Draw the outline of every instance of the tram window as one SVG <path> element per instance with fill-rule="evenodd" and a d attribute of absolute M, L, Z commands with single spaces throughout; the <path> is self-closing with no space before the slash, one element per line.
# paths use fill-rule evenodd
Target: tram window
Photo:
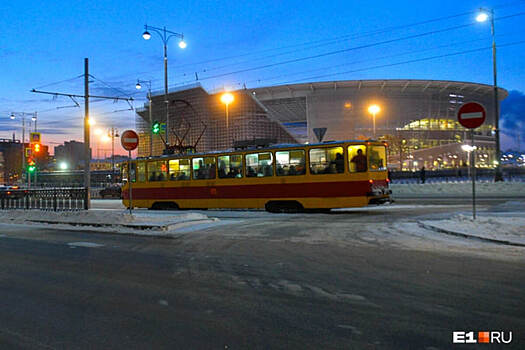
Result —
<path fill-rule="evenodd" d="M 193 179 L 215 179 L 216 167 L 215 157 L 201 157 L 192 159 L 193 173 Z"/>
<path fill-rule="evenodd" d="M 275 152 L 276 158 L 276 174 L 279 176 L 305 175 L 305 150 L 292 150 L 290 151 L 281 151 Z"/>
<path fill-rule="evenodd" d="M 131 162 L 131 166 L 130 173 L 129 177 L 126 176 L 127 179 L 133 181 L 131 182 L 136 182 L 136 164 L 135 162 Z M 124 170 L 124 168 L 127 176 L 127 172 L 128 168 L 126 163 L 124 167 L 121 168 Z"/>
<path fill-rule="evenodd" d="M 169 180 L 190 180 L 190 159 L 173 159 L 169 161 Z"/>
<path fill-rule="evenodd" d="M 218 156 L 218 178 L 242 178 L 242 155 L 233 155 L 229 156 Z"/>
<path fill-rule="evenodd" d="M 344 173 L 344 162 L 343 147 L 333 147 L 331 148 L 322 148 L 310 149 L 309 153 L 309 157 L 310 169 L 311 174 L 329 174 Z"/>
<path fill-rule="evenodd" d="M 385 171 L 386 169 L 386 150 L 384 146 L 371 146 L 369 149 L 369 157 L 370 171 Z"/>
<path fill-rule="evenodd" d="M 348 147 L 348 152 L 349 168 L 350 172 L 367 172 L 366 146 L 362 145 L 352 145 Z"/>
<path fill-rule="evenodd" d="M 153 181 L 165 181 L 166 179 L 167 169 L 166 162 L 164 161 L 152 161 L 148 162 L 148 181 L 152 182 Z"/>
<path fill-rule="evenodd" d="M 246 177 L 264 177 L 273 176 L 273 158 L 271 152 L 267 152 L 263 153 L 256 153 L 246 154 Z"/>
<path fill-rule="evenodd" d="M 137 181 L 140 182 L 145 182 L 146 180 L 146 166 L 145 162 L 141 161 L 136 163 L 137 171 L 136 170 L 137 176 Z"/>

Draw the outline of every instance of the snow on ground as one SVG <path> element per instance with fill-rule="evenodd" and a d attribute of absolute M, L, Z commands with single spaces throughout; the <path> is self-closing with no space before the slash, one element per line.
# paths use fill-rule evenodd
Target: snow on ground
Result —
<path fill-rule="evenodd" d="M 470 196 L 472 192 L 472 182 L 442 182 L 440 183 L 412 184 L 394 184 L 390 185 L 394 197 L 406 197 L 429 196 L 444 197 L 449 196 L 453 197 L 460 196 Z M 519 182 L 476 182 L 476 194 L 480 196 L 493 197 L 525 197 L 525 183 Z"/>
<path fill-rule="evenodd" d="M 522 212 L 517 212 L 513 213 L 505 213 L 505 215 L 492 215 L 489 213 L 478 213 L 476 220 L 469 216 L 461 214 L 457 215 L 450 219 L 446 220 L 426 220 L 421 222 L 425 225 L 447 231 L 484 239 L 494 240 L 503 242 L 516 243 L 521 245 L 525 245 L 525 219 Z"/>
<path fill-rule="evenodd" d="M 187 231 L 191 226 L 198 226 L 219 224 L 219 220 L 200 213 L 190 212 L 181 212 L 159 213 L 143 211 L 131 214 L 127 211 L 123 210 L 58 211 L 58 212 L 35 210 L 8 210 L 0 212 L 0 223 L 21 226 L 32 226 L 47 227 L 51 229 L 65 229 L 72 230 L 109 232 L 127 234 L 170 236 L 181 230 Z"/>

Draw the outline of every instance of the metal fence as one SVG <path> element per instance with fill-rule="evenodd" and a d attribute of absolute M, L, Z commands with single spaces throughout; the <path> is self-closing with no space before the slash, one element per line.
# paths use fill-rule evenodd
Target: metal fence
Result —
<path fill-rule="evenodd" d="M 0 191 L 0 209 L 35 209 L 59 211 L 80 210 L 87 209 L 86 188 L 47 188 L 45 189 L 17 189 Z"/>

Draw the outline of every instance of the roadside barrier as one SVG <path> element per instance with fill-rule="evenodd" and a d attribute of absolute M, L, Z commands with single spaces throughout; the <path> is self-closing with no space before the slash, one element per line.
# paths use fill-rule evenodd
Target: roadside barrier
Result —
<path fill-rule="evenodd" d="M 59 211 L 84 210 L 87 206 L 87 200 L 86 196 L 87 192 L 85 188 L 47 188 L 43 189 L 12 189 L 0 191 L 0 207 L 2 210 L 11 209 L 35 209 Z"/>

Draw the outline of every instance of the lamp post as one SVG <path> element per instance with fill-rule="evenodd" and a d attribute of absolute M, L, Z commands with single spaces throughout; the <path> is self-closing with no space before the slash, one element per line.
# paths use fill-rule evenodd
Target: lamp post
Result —
<path fill-rule="evenodd" d="M 31 116 L 33 122 L 34 120 L 35 128 L 35 133 L 37 129 L 36 126 L 37 116 L 37 112 L 30 113 L 24 112 L 11 112 L 10 117 L 11 120 L 15 120 L 17 115 L 21 116 L 22 120 L 22 166 L 21 164 L 22 169 L 21 176 L 23 181 L 24 172 L 25 166 L 25 116 Z"/>
<path fill-rule="evenodd" d="M 223 104 L 225 104 L 226 112 L 226 128 L 228 141 L 230 141 L 229 138 L 229 106 L 234 100 L 234 95 L 228 92 L 226 92 L 221 95 L 220 99 Z"/>
<path fill-rule="evenodd" d="M 492 45 L 493 76 L 494 119 L 495 136 L 496 150 L 496 166 L 495 181 L 503 181 L 503 177 L 501 172 L 500 157 L 501 159 L 500 142 L 499 117 L 500 111 L 497 82 L 497 68 L 495 35 L 494 22 L 494 13 L 493 9 L 488 9 L 480 8 L 478 15 L 476 17 L 477 22 L 484 22 L 489 19 L 491 23 Z"/>
<path fill-rule="evenodd" d="M 153 122 L 152 115 L 152 105 L 151 84 L 151 80 L 143 80 L 137 79 L 136 87 L 139 91 L 142 87 L 141 83 L 145 83 L 148 87 L 148 92 L 147 96 L 149 103 L 149 131 L 150 135 L 149 146 L 150 151 L 149 152 L 150 157 L 153 156 L 153 135 L 152 126 Z"/>
<path fill-rule="evenodd" d="M 373 134 L 374 140 L 376 137 L 376 114 L 380 112 L 381 110 L 381 109 L 377 104 L 373 104 L 369 106 L 368 111 L 368 112 L 372 114 L 373 118 Z"/>
<path fill-rule="evenodd" d="M 184 40 L 183 34 L 181 34 L 167 30 L 165 27 L 161 28 L 146 25 L 144 26 L 145 30 L 142 35 L 145 40 L 148 40 L 152 37 L 148 30 L 152 31 L 158 34 L 163 42 L 164 54 L 164 90 L 166 109 L 166 128 L 165 132 L 166 142 L 166 150 L 169 146 L 169 102 L 167 97 L 168 93 L 168 68 L 167 64 L 168 60 L 167 55 L 167 44 L 170 38 L 175 37 L 180 39 L 178 46 L 182 49 L 186 48 L 187 44 Z"/>
<path fill-rule="evenodd" d="M 109 132 L 108 136 L 111 138 L 112 150 L 112 183 L 116 182 L 115 181 L 115 167 L 114 148 L 114 141 L 115 137 L 119 137 L 118 131 L 113 127 L 112 127 Z"/>

